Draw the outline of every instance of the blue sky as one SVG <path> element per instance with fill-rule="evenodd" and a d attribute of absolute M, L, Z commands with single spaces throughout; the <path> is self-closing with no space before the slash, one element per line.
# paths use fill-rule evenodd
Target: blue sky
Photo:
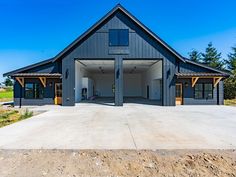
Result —
<path fill-rule="evenodd" d="M 188 52 L 194 48 L 202 52 L 210 41 L 213 45 L 226 57 L 232 46 L 236 44 L 236 14 L 235 10 L 236 4 L 236 0 L 174 0 L 117 0 L 70 0 L 41 0 L 35 1 L 31 0 L 0 0 L 0 82 L 3 81 L 2 74 L 9 71 L 55 56 L 59 52 L 104 15 L 119 2 L 135 16 L 176 50 L 184 56 L 188 56 Z"/>

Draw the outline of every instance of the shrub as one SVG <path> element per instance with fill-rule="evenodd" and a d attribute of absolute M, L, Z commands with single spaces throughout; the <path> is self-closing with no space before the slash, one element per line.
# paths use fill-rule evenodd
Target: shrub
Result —
<path fill-rule="evenodd" d="M 28 110 L 27 108 L 26 111 L 22 114 L 21 115 L 20 119 L 21 118 L 22 119 L 26 119 L 33 116 L 33 112 Z"/>
<path fill-rule="evenodd" d="M 9 92 L 13 91 L 13 87 L 11 86 L 9 86 L 4 89 L 8 92 Z"/>

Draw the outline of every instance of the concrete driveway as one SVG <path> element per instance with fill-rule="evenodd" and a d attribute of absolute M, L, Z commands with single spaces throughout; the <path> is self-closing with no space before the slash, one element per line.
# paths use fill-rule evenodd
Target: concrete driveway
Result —
<path fill-rule="evenodd" d="M 209 149 L 229 149 L 236 148 L 236 107 L 218 106 L 188 106 L 166 107 L 137 104 L 125 104 L 124 107 L 117 107 L 85 103 L 72 107 L 65 107 L 49 106 L 37 107 L 38 110 L 48 109 L 48 111 L 32 118 L 10 125 L 0 129 L 0 149 L 37 149 L 41 148 L 50 149 L 56 148 L 59 149 L 183 149 L 187 148 L 196 149 L 202 148 Z"/>

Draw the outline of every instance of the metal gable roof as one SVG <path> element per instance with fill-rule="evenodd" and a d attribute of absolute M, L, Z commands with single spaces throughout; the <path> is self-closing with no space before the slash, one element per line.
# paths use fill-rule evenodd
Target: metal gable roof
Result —
<path fill-rule="evenodd" d="M 191 73 L 175 73 L 176 76 L 180 78 L 191 77 L 227 77 L 230 76 L 225 74 L 219 73 L 211 73 L 199 72 L 195 73 L 189 72 Z"/>
<path fill-rule="evenodd" d="M 82 40 L 88 35 L 95 29 L 99 26 L 107 19 L 119 10 L 122 12 L 131 19 L 146 32 L 157 41 L 163 45 L 166 48 L 173 54 L 178 58 L 184 62 L 185 62 L 185 60 L 182 56 L 166 43 L 161 39 L 147 27 L 141 23 L 138 19 L 129 13 L 124 7 L 119 4 L 118 4 L 102 18 L 90 28 L 88 30 L 75 40 L 68 46 L 57 55 L 54 57 L 54 61 L 58 60 L 61 57 L 72 48 Z"/>
<path fill-rule="evenodd" d="M 22 68 L 8 72 L 9 73 L 5 73 L 4 72 L 3 77 L 14 75 L 12 74 L 23 72 L 30 69 L 43 65 L 53 62 L 53 59 L 55 58 L 51 58 L 37 63 L 36 63 Z"/>
<path fill-rule="evenodd" d="M 15 73 L 17 74 L 13 74 L 12 77 L 46 77 L 59 78 L 63 75 L 59 73 Z"/>
<path fill-rule="evenodd" d="M 204 64 L 192 61 L 186 58 L 185 57 L 185 61 L 188 63 L 201 67 L 208 69 L 215 72 L 230 76 L 231 74 L 229 72 L 220 70 L 209 66 Z"/>

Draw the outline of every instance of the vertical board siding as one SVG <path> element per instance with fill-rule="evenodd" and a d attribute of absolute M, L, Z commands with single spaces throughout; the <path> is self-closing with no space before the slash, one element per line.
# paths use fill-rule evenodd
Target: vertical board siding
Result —
<path fill-rule="evenodd" d="M 183 101 L 184 105 L 217 105 L 217 87 L 213 88 L 213 99 L 195 99 L 194 96 L 194 87 L 191 86 L 191 80 L 190 78 L 188 79 L 177 79 L 176 83 L 182 83 L 183 85 Z M 223 105 L 223 81 L 220 81 L 219 86 L 220 86 L 219 93 L 219 97 L 220 99 L 219 104 Z M 196 82 L 199 83 L 213 83 L 213 79 L 200 79 Z M 188 86 L 184 85 L 187 84 Z"/>
<path fill-rule="evenodd" d="M 216 88 L 214 90 L 214 98 L 211 100 L 195 100 L 193 97 L 193 88 L 191 88 L 191 79 L 178 79 L 174 76 L 176 72 L 188 73 L 191 72 L 212 72 L 211 70 L 188 63 L 184 63 L 178 59 L 171 52 L 142 29 L 121 11 L 118 11 L 110 17 L 101 25 L 92 31 L 91 33 L 70 49 L 56 62 L 47 64 L 29 70 L 26 72 L 31 72 L 62 73 L 63 95 L 62 105 L 69 106 L 75 105 L 75 59 L 112 59 L 116 60 L 116 67 L 122 67 L 122 61 L 126 59 L 158 59 L 162 60 L 162 75 L 163 81 L 162 85 L 163 103 L 164 106 L 175 106 L 175 83 L 178 82 L 185 83 L 186 81 L 189 85 L 186 89 L 184 86 L 184 104 L 216 104 L 217 101 Z M 109 47 L 109 29 L 129 29 L 129 46 L 121 47 Z M 39 104 L 51 104 L 54 94 L 50 91 L 46 91 L 46 98 L 37 102 Z M 19 92 L 20 90 L 18 82 L 15 82 L 14 91 L 15 104 L 19 104 Z M 223 104 L 223 80 L 219 84 L 219 92 L 220 104 Z M 36 104 L 35 100 L 25 100 L 24 104 Z M 120 101 L 123 100 L 123 92 L 118 95 Z M 118 85 L 123 87 L 123 77 Z M 69 73 L 68 78 L 65 77 L 67 69 Z M 122 80 L 122 86 L 120 83 Z"/>
<path fill-rule="evenodd" d="M 163 73 L 163 77 L 167 78 L 162 80 L 164 81 L 163 88 L 163 95 L 164 93 L 163 105 L 170 106 L 175 105 L 175 86 L 174 82 L 175 66 L 176 58 L 173 54 L 160 44 L 151 37 L 139 27 L 130 19 L 126 16 L 120 12 L 118 12 L 111 18 L 87 37 L 84 41 L 80 43 L 69 53 L 62 60 L 63 70 L 62 68 L 63 82 L 63 105 L 74 105 L 75 85 L 75 77 L 74 79 L 75 71 L 75 59 L 85 59 L 94 58 L 101 59 L 112 58 L 114 59 L 118 57 L 122 59 L 126 59 L 130 58 L 135 59 L 162 59 L 164 64 Z M 129 46 L 125 47 L 109 47 L 108 39 L 108 35 L 109 29 L 129 29 Z M 109 49 L 121 49 L 129 52 L 122 55 L 109 54 Z M 66 81 L 65 76 L 65 72 L 67 68 L 70 70 L 70 76 Z M 169 76 L 167 76 L 167 71 L 169 71 Z"/>
<path fill-rule="evenodd" d="M 221 80 L 219 83 L 219 105 L 224 105 L 224 82 Z"/>
<path fill-rule="evenodd" d="M 62 68 L 62 95 L 63 99 L 62 100 L 62 105 L 65 106 L 74 106 L 75 104 L 75 61 L 73 57 L 73 55 L 71 59 L 71 55 L 69 55 L 63 59 L 62 62 L 63 67 Z M 68 78 L 64 77 L 66 76 L 66 72 L 68 69 Z"/>

